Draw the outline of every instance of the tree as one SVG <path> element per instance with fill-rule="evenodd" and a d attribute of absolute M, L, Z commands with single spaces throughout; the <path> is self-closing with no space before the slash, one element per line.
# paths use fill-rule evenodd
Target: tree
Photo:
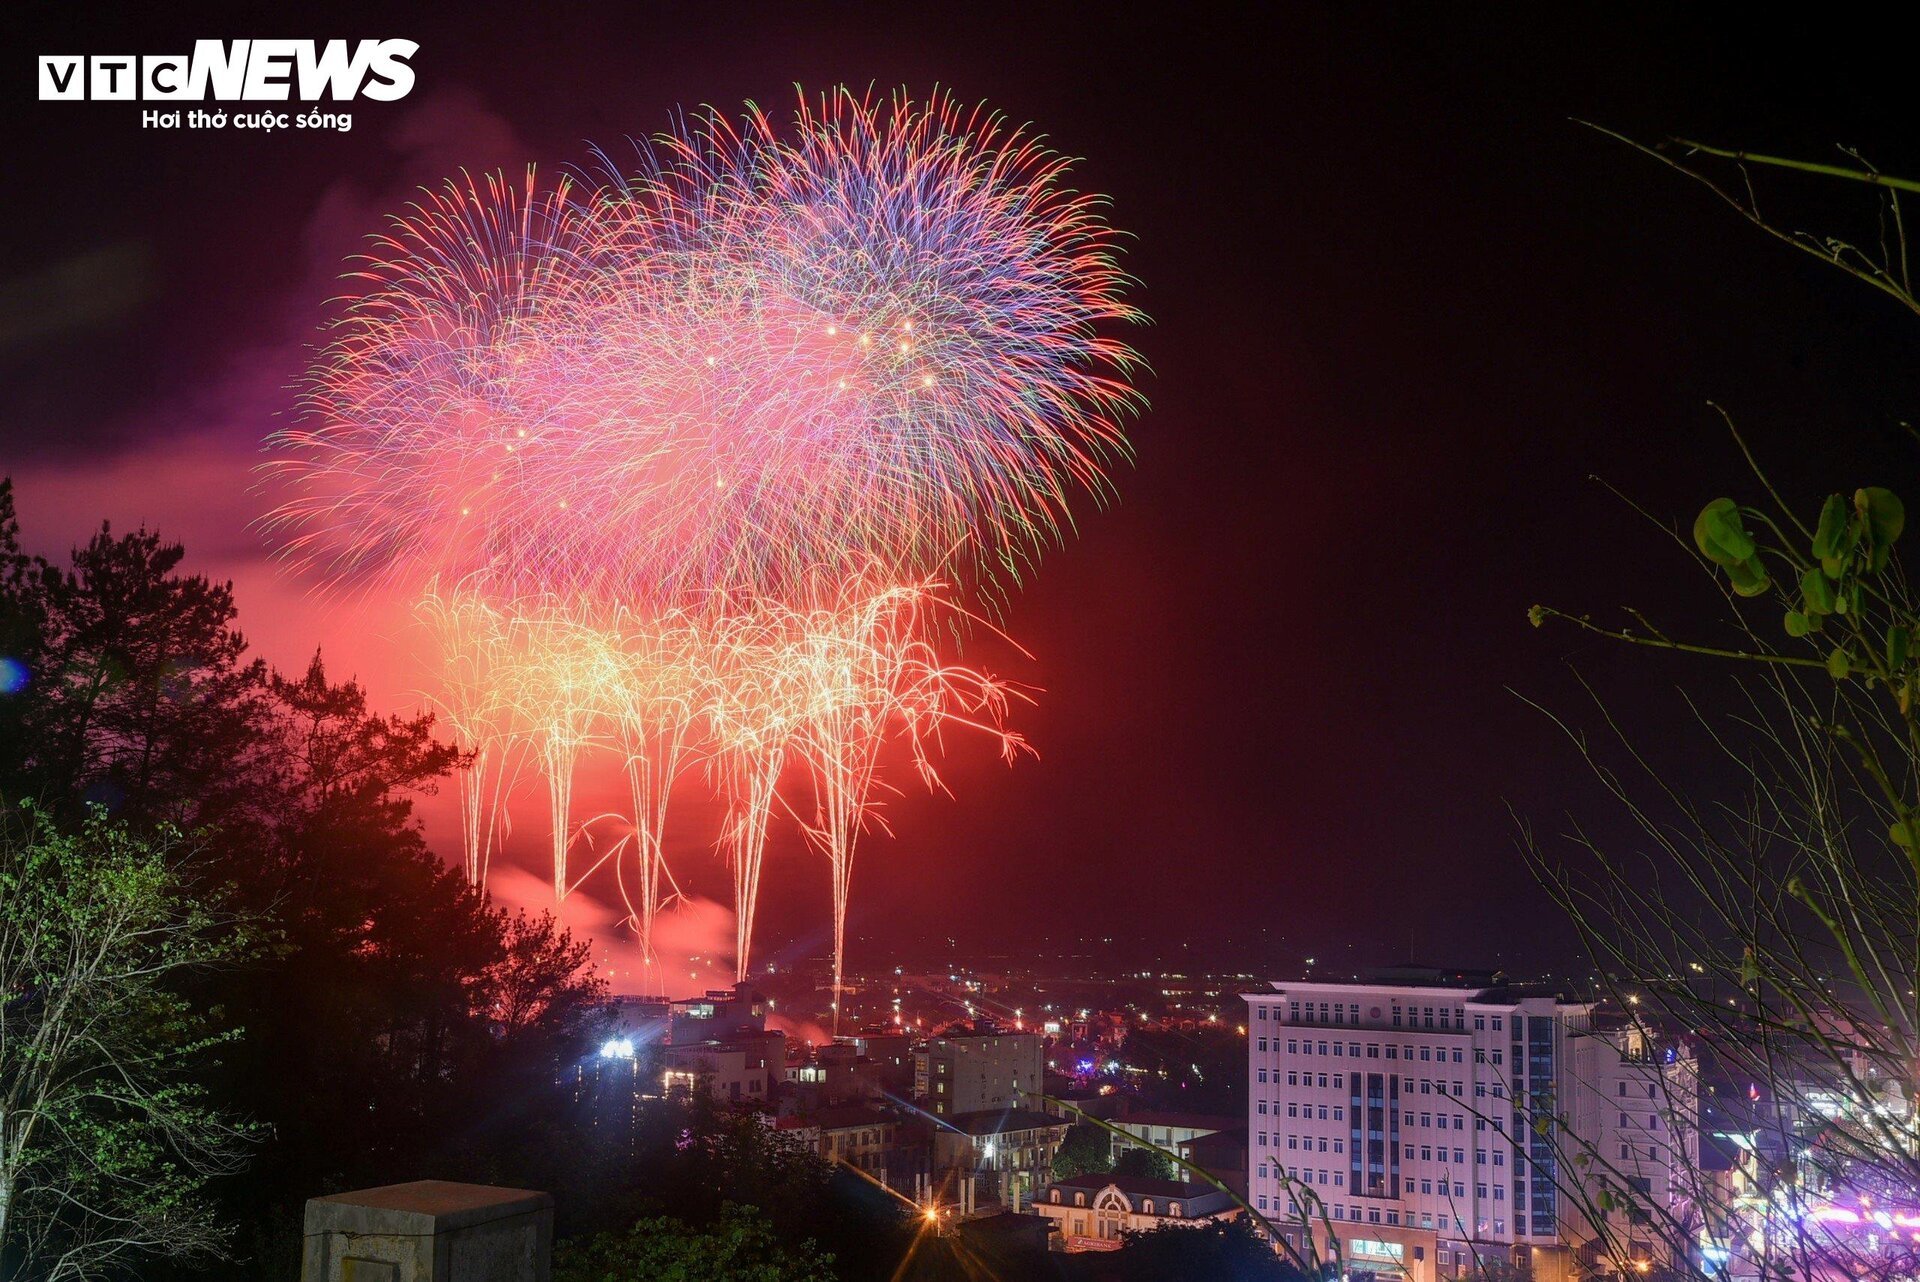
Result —
<path fill-rule="evenodd" d="M 757 1209 L 728 1203 L 713 1225 L 700 1230 L 672 1217 L 649 1217 L 624 1233 L 607 1233 L 561 1247 L 554 1262 L 554 1282 L 834 1282 L 833 1257 L 820 1252 L 810 1239 L 793 1246 L 784 1243 Z"/>
<path fill-rule="evenodd" d="M 0 743 L 0 786 L 13 796 L 35 796 L 69 819 L 95 803 L 124 818 L 173 822 L 186 831 L 217 820 L 244 796 L 236 781 L 265 667 L 244 657 L 247 642 L 235 628 L 231 585 L 176 573 L 185 551 L 146 530 L 116 537 L 106 525 L 73 554 L 67 570 L 19 552 L 9 489 L 0 505 L 0 634 L 17 644 L 30 678 L 10 716 L 18 732 Z"/>
<path fill-rule="evenodd" d="M 287 1276 L 301 1201 L 317 1193 L 458 1168 L 517 1182 L 529 1149 L 578 1140 L 558 1078 L 584 1055 L 605 991 L 588 966 L 588 948 L 548 918 L 500 912 L 428 848 L 412 808 L 462 757 L 434 737 L 432 717 L 377 713 L 356 681 L 336 678 L 317 653 L 298 675 L 280 675 L 248 657 L 229 587 L 182 573 L 183 549 L 146 530 L 119 536 L 104 528 L 61 568 L 21 551 L 10 486 L 0 485 L 0 654 L 12 663 L 0 688 L 0 800 L 29 797 L 69 832 L 99 805 L 129 841 L 149 841 L 183 898 L 256 923 L 261 946 L 241 967 L 182 972 L 178 992 L 195 1009 L 219 1009 L 250 1032 L 208 1067 L 207 1088 L 235 1112 L 258 1120 L 266 1137 L 243 1178 L 214 1178 L 205 1187 L 249 1235 L 235 1246 L 251 1258 L 234 1272 L 250 1281 Z M 213 1266 L 191 1260 L 176 1275 L 208 1278 Z M 149 1280 L 172 1276 L 165 1261 L 142 1266 Z M 175 827 L 195 832 L 191 847 L 170 836 Z"/>
<path fill-rule="evenodd" d="M 1172 1180 L 1176 1178 L 1175 1165 L 1167 1155 L 1155 1149 L 1140 1147 L 1129 1147 L 1121 1152 L 1113 1164 L 1112 1170 L 1115 1175 L 1149 1179 Z"/>
<path fill-rule="evenodd" d="M 1211 1282 L 1300 1282 L 1306 1277 L 1257 1235 L 1243 1217 L 1228 1221 L 1194 1225 L 1171 1225 L 1127 1235 L 1115 1259 L 1112 1276 L 1120 1282 L 1182 1282 L 1203 1277 Z"/>
<path fill-rule="evenodd" d="M 221 1254 L 229 1237 L 207 1192 L 212 1179 L 239 1168 L 248 1130 L 213 1105 L 195 1073 L 234 1033 L 183 994 L 183 980 L 243 961 L 251 944 L 246 924 L 198 899 L 177 871 L 189 852 L 173 833 L 143 837 L 95 812 L 71 834 L 59 832 L 49 816 L 28 806 L 5 815 L 0 840 L 0 1269 L 8 1276 L 59 1282 L 126 1270 L 140 1257 L 202 1258 Z"/>
<path fill-rule="evenodd" d="M 1711 576 L 1729 623 L 1717 633 L 1660 626 L 1633 610 L 1618 624 L 1536 605 L 1530 618 L 1706 664 L 1708 674 L 1735 677 L 1736 709 L 1722 715 L 1705 685 L 1687 691 L 1703 745 L 1733 773 L 1739 796 L 1703 801 L 1680 790 L 1609 716 L 1607 740 L 1572 738 L 1616 800 L 1645 853 L 1624 854 L 1583 827 L 1572 833 L 1574 859 L 1555 858 L 1529 831 L 1522 839 L 1548 886 L 1575 923 L 1608 997 L 1651 1029 L 1684 1030 L 1670 1040 L 1678 1065 L 1659 1104 L 1675 1174 L 1672 1195 L 1658 1202 L 1606 1153 L 1561 1139 L 1602 1260 L 1625 1260 L 1631 1239 L 1660 1241 L 1675 1270 L 1697 1277 L 1909 1276 L 1911 1251 L 1871 1234 L 1832 1229 L 1819 1213 L 1829 1202 L 1904 1205 L 1920 1182 L 1920 997 L 1920 647 L 1920 601 L 1899 561 L 1906 506 L 1892 490 L 1871 484 L 1810 502 L 1789 500 L 1735 434 L 1748 466 L 1741 497 L 1713 498 L 1677 540 Z M 1763 231 L 1858 278 L 1917 315 L 1899 201 L 1920 186 L 1859 164 L 1821 165 L 1684 144 L 1684 158 L 1647 150 L 1705 185 Z M 1794 170 L 1857 184 L 1878 198 L 1880 248 L 1777 228 L 1759 214 L 1753 170 Z M 1704 156 L 1739 167 L 1731 182 L 1694 167 Z M 1729 1170 L 1707 1170 L 1716 1143 Z"/>
<path fill-rule="evenodd" d="M 1069 1178 L 1080 1175 L 1106 1173 L 1113 1169 L 1109 1136 L 1101 1128 L 1090 1123 L 1080 1122 L 1069 1128 L 1052 1163 L 1052 1173 L 1055 1178 Z"/>

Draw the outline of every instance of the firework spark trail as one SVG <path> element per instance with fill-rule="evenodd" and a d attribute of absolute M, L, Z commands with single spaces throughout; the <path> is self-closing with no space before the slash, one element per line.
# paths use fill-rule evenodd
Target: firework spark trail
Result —
<path fill-rule="evenodd" d="M 781 615 L 764 611 L 726 615 L 708 631 L 702 706 L 712 744 L 712 769 L 717 787 L 728 802 L 721 842 L 734 879 L 737 979 L 744 983 L 750 966 L 752 938 L 769 823 L 777 797 L 778 784 L 802 715 L 801 690 L 786 659 L 786 630 Z"/>
<path fill-rule="evenodd" d="M 664 844 L 665 823 L 672 792 L 688 762 L 701 693 L 698 652 L 699 632 L 681 617 L 645 619 L 623 613 L 616 625 L 620 648 L 620 679 L 612 700 L 615 735 L 628 785 L 631 808 L 631 843 L 638 867 L 639 905 L 627 893 L 624 875 L 619 878 L 621 894 L 639 934 L 643 962 L 653 965 L 653 924 L 662 904 L 662 882 L 667 875 Z"/>
<path fill-rule="evenodd" d="M 477 594 L 458 590 L 444 595 L 431 583 L 414 613 L 438 645 L 439 690 L 427 699 L 454 732 L 455 743 L 468 757 L 458 773 L 464 871 L 470 884 L 484 886 L 494 844 L 503 837 L 504 802 L 514 774 L 514 762 L 520 742 L 508 697 L 513 659 L 506 649 L 508 634 L 506 614 Z"/>
<path fill-rule="evenodd" d="M 568 878 L 568 854 L 572 839 L 572 793 L 577 764 L 583 752 L 604 742 L 612 692 L 617 689 L 621 674 L 617 640 L 591 621 L 591 615 L 555 600 L 518 603 L 512 617 L 508 650 L 520 660 L 509 670 L 515 705 L 540 766 L 548 792 L 554 891 L 558 904 L 573 887 Z"/>
<path fill-rule="evenodd" d="M 805 615 L 793 653 L 807 701 L 797 741 L 813 782 L 816 819 L 805 827 L 810 840 L 827 856 L 832 873 L 834 1030 L 836 1034 L 844 989 L 845 929 L 854 857 L 859 836 L 871 824 L 886 828 L 872 800 L 881 749 L 896 734 L 908 742 L 914 764 L 929 788 L 940 786 L 929 749 L 947 725 L 964 726 L 994 736 L 1009 762 L 1027 746 L 1019 735 L 1004 729 L 1011 687 L 981 672 L 943 662 L 930 639 L 940 615 L 949 624 L 972 621 L 946 595 L 946 585 L 933 581 L 901 585 L 854 572 L 826 584 L 821 605 Z"/>

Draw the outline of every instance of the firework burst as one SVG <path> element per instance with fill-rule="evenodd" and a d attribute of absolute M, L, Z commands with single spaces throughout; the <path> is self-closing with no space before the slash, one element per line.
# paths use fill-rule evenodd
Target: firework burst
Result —
<path fill-rule="evenodd" d="M 1128 455 L 1122 425 L 1139 407 L 1136 354 L 1110 331 L 1138 319 L 1102 200 L 1070 187 L 1068 159 L 984 108 L 839 90 L 800 100 L 789 117 L 704 112 L 645 144 L 566 178 L 467 178 L 422 197 L 356 263 L 292 426 L 269 437 L 268 476 L 284 493 L 263 524 L 280 557 L 338 590 L 382 582 L 413 594 L 442 652 L 435 701 L 469 758 L 460 783 L 464 865 L 478 884 L 507 828 L 505 803 L 523 761 L 545 782 L 556 900 L 588 874 L 570 868 L 574 776 L 585 756 L 605 753 L 623 768 L 630 813 L 609 856 L 645 956 L 671 887 L 664 835 L 669 799 L 700 761 L 728 811 L 719 843 L 733 874 L 739 975 L 746 976 L 770 823 L 783 800 L 832 867 L 836 1020 L 853 856 L 861 832 L 879 820 L 874 798 L 883 745 L 900 741 L 930 785 L 940 729 L 961 723 L 994 735 L 1010 757 L 1025 745 L 1005 728 L 1006 684 L 941 660 L 936 640 L 966 631 L 965 601 L 998 603 L 1037 555 L 1071 529 L 1073 503 L 1106 495 L 1108 468 Z M 811 781 L 811 807 L 797 807 L 780 792 L 788 773 Z"/>
<path fill-rule="evenodd" d="M 993 115 L 948 100 L 859 97 L 843 90 L 799 106 L 788 128 L 753 110 L 736 123 L 712 112 L 640 149 L 626 173 L 604 158 L 598 180 L 462 182 L 419 203 L 357 266 L 352 297 L 309 381 L 301 424 L 273 436 L 271 468 L 292 492 L 266 522 L 283 555 L 338 583 L 389 575 L 491 580 L 505 596 L 584 593 L 629 604 L 676 609 L 719 592 L 790 600 L 804 577 L 854 554 L 906 579 L 943 567 L 983 586 L 1011 573 L 1067 527 L 1073 494 L 1104 492 L 1106 466 L 1126 452 L 1120 424 L 1136 404 L 1133 351 L 1104 330 L 1135 317 L 1100 200 L 1067 187 L 1068 161 Z"/>

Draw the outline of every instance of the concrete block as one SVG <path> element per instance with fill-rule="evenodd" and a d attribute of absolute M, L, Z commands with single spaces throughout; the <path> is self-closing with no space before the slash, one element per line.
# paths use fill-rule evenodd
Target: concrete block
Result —
<path fill-rule="evenodd" d="M 426 1180 L 309 1199 L 305 1209 L 302 1282 L 549 1282 L 552 1227 L 552 1198 L 543 1192 Z"/>

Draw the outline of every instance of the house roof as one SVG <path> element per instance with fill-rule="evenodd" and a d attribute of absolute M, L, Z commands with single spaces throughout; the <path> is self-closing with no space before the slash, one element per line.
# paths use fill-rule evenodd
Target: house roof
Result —
<path fill-rule="evenodd" d="M 1090 1173 L 1051 1181 L 1050 1187 L 1095 1192 L 1111 1186 L 1130 1197 L 1152 1197 L 1190 1201 L 1204 1198 L 1227 1196 L 1209 1185 L 1114 1174 Z"/>
<path fill-rule="evenodd" d="M 1205 1164 L 1209 1158 L 1226 1158 L 1243 1159 L 1248 1146 L 1248 1133 L 1244 1125 L 1227 1129 L 1182 1142 L 1191 1160 Z"/>
<path fill-rule="evenodd" d="M 1114 1124 L 1122 1126 L 1147 1126 L 1171 1129 L 1222 1131 L 1245 1123 L 1243 1118 L 1169 1111 L 1130 1113 L 1114 1119 Z"/>
<path fill-rule="evenodd" d="M 889 1114 L 875 1108 L 863 1105 L 846 1105 L 819 1109 L 810 1115 L 811 1123 L 823 1130 L 839 1130 L 892 1124 L 895 1119 Z"/>
<path fill-rule="evenodd" d="M 1008 1110 L 992 1110 L 956 1115 L 949 1120 L 955 1128 L 969 1135 L 991 1135 L 1047 1128 L 1064 1128 L 1069 1124 L 1059 1117 L 1033 1110 L 1012 1109 Z"/>

